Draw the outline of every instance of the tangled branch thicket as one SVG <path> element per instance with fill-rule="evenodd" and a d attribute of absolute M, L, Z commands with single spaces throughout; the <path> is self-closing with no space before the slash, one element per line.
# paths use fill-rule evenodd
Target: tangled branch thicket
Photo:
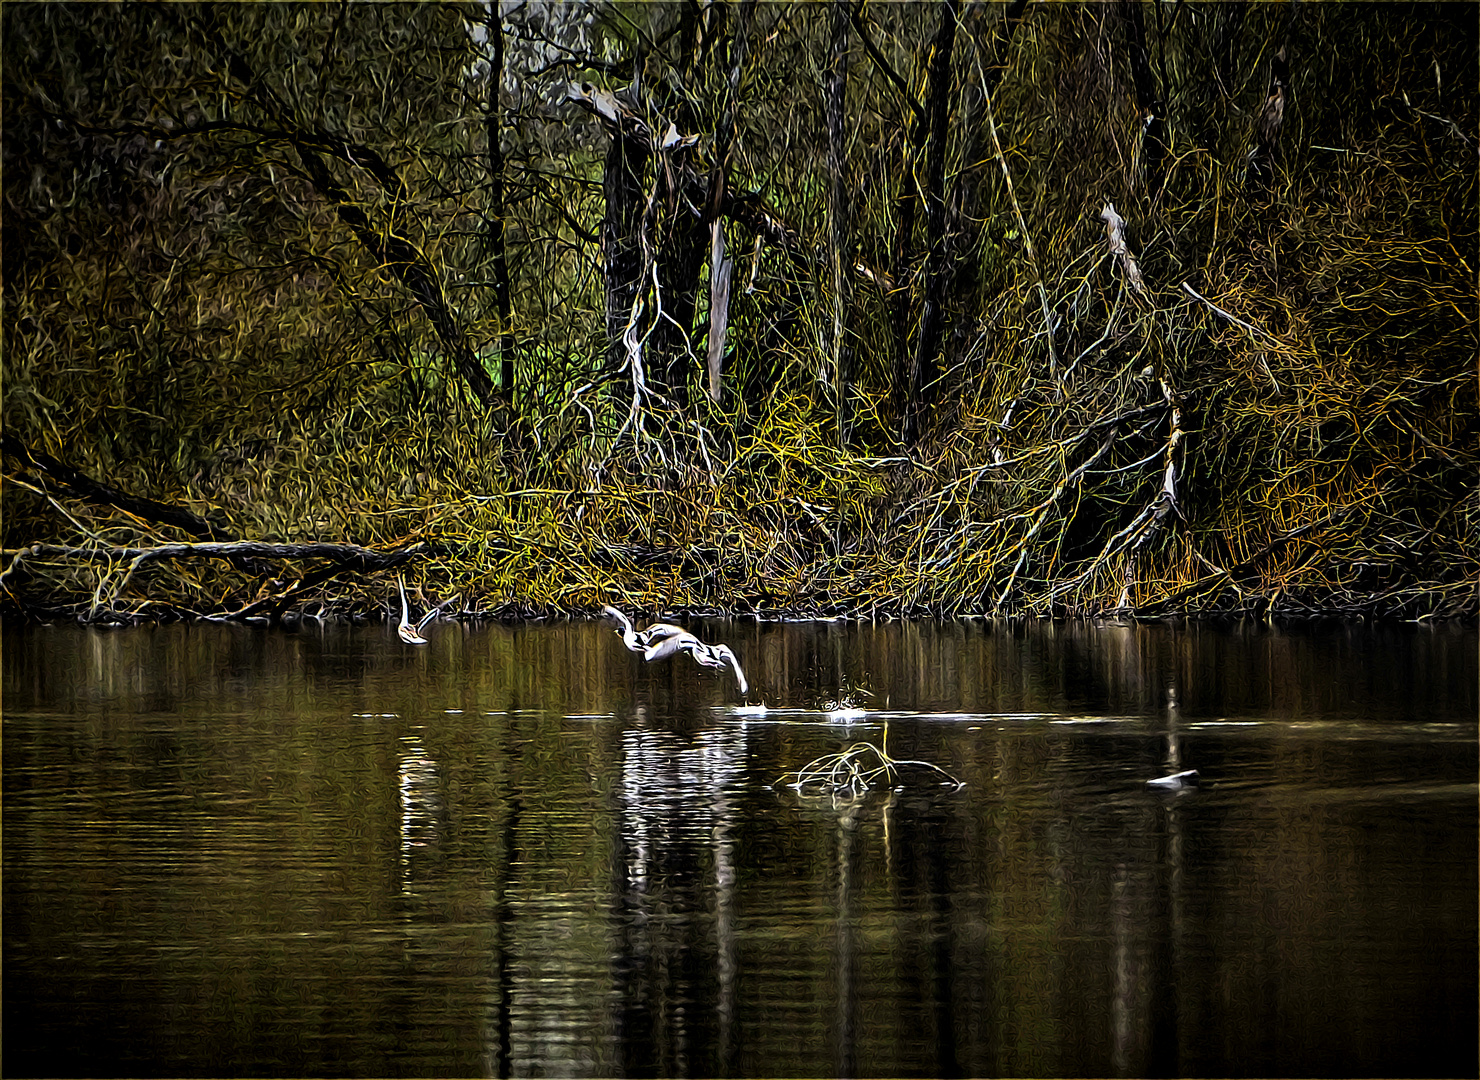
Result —
<path fill-rule="evenodd" d="M 218 24 L 189 6 L 130 21 L 98 8 L 5 10 L 4 428 L 4 525 L 4 608 L 109 618 L 275 613 L 293 605 L 361 615 L 381 608 L 387 589 L 334 563 L 288 569 L 240 560 L 151 559 L 130 571 L 105 553 L 204 540 L 408 550 L 407 581 L 427 602 L 460 593 L 464 616 L 591 610 L 610 600 L 639 609 L 856 615 L 1275 613 L 1474 618 L 1480 586 L 1480 403 L 1477 399 L 1476 34 L 1472 12 L 1436 6 L 1405 14 L 1362 6 L 1178 5 L 1172 13 L 1130 5 L 961 6 L 938 180 L 914 93 L 943 69 L 937 5 L 859 8 L 848 50 L 846 365 L 839 360 L 822 91 L 828 85 L 829 13 L 760 4 L 748 18 L 746 51 L 681 5 L 601 6 L 567 26 L 511 15 L 504 78 L 454 8 L 398 13 L 246 7 Z M 629 81 L 646 64 L 634 90 L 653 147 L 641 173 L 643 261 L 625 348 L 607 347 L 601 234 L 608 135 L 553 91 L 576 77 L 612 87 Z M 654 312 L 676 310 L 669 258 L 703 209 L 684 194 L 683 169 L 704 178 L 735 55 L 743 62 L 721 219 L 733 265 L 721 399 L 705 394 L 707 233 L 694 271 L 692 325 L 664 331 Z M 938 362 L 915 400 L 901 398 L 900 357 L 914 358 L 927 301 L 942 321 Z M 488 131 L 501 147 L 498 213 L 513 306 L 494 303 Z M 190 512 L 211 536 L 88 492 L 78 477 Z M 464 342 L 489 383 L 481 391 L 450 343 Z"/>

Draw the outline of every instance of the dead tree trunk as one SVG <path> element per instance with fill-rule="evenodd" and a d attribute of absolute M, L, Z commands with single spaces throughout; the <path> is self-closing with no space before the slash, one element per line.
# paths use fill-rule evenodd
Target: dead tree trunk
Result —
<path fill-rule="evenodd" d="M 680 134 L 673 125 L 659 143 L 635 105 L 590 84 L 571 85 L 567 96 L 600 118 L 611 139 L 607 154 L 603 182 L 606 210 L 600 231 L 606 299 L 607 365 L 612 372 L 628 368 L 635 394 L 643 386 L 670 396 L 678 405 L 684 405 L 693 354 L 691 336 L 699 285 L 699 274 L 709 243 L 702 213 L 692 209 L 704 196 L 691 159 L 697 136 Z"/>
<path fill-rule="evenodd" d="M 99 482 L 76 468 L 24 443 L 9 432 L 0 432 L 0 450 L 23 465 L 29 465 L 63 487 L 73 495 L 91 504 L 117 508 L 135 517 L 173 527 L 202 540 L 226 542 L 236 539 L 231 533 L 186 509 L 126 493 Z M 32 476 L 32 487 L 41 487 L 43 483 Z"/>
<path fill-rule="evenodd" d="M 717 402 L 720 398 L 724 339 L 728 322 L 728 309 L 732 294 L 733 260 L 726 257 L 721 211 L 725 204 L 728 185 L 728 157 L 733 140 L 740 81 L 748 50 L 748 31 L 755 0 L 746 0 L 739 7 L 731 42 L 730 62 L 724 106 L 715 132 L 714 155 L 703 218 L 710 237 L 710 323 L 708 353 L 709 395 Z"/>
<path fill-rule="evenodd" d="M 643 259 L 641 230 L 644 208 L 643 176 L 650 154 L 650 142 L 646 127 L 618 122 L 607 124 L 611 140 L 606 157 L 603 181 L 605 212 L 600 231 L 605 291 L 605 318 L 607 333 L 606 366 L 616 372 L 637 358 L 629 358 L 624 336 L 634 315 L 634 306 L 642 285 Z M 641 382 L 644 372 L 633 372 L 634 380 Z"/>
<path fill-rule="evenodd" d="M 348 226 L 379 266 L 388 270 L 423 308 L 443 345 L 449 352 L 457 370 L 480 403 L 486 406 L 493 404 L 496 396 L 492 381 L 468 343 L 461 323 L 447 303 L 434 271 L 414 244 L 396 233 L 376 228 L 365 213 L 333 179 L 324 159 L 305 143 L 296 143 L 295 147 L 305 172 L 321 196 L 333 206 L 340 220 Z"/>
<path fill-rule="evenodd" d="M 726 256 L 722 220 L 711 221 L 710 298 L 707 362 L 708 394 L 715 403 L 721 401 L 721 376 L 734 264 L 734 259 Z"/>
<path fill-rule="evenodd" d="M 466 340 L 463 324 L 447 301 L 435 269 L 412 241 L 387 228 L 378 227 L 364 210 L 335 179 L 320 150 L 327 146 L 344 151 L 346 157 L 371 175 L 393 201 L 405 192 L 400 174 L 373 149 L 327 133 L 300 129 L 293 118 L 293 111 L 281 101 L 240 53 L 231 48 L 215 23 L 213 13 L 207 8 L 202 17 L 191 22 L 225 59 L 231 76 L 242 94 L 267 112 L 282 129 L 282 138 L 296 150 L 306 176 L 323 199 L 333 207 L 340 221 L 347 225 L 378 266 L 390 272 L 422 308 L 465 383 L 482 405 L 491 405 L 496 397 L 492 381 Z"/>

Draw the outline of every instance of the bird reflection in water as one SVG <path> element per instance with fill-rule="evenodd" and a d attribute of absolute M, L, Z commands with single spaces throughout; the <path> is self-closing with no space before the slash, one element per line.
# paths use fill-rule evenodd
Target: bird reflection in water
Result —
<path fill-rule="evenodd" d="M 412 886 L 413 859 L 418 853 L 436 847 L 441 837 L 441 819 L 444 810 L 438 765 L 427 753 L 419 738 L 412 735 L 402 737 L 403 749 L 398 765 L 398 780 L 400 815 L 400 863 L 402 894 L 408 895 L 415 891 Z"/>
<path fill-rule="evenodd" d="M 726 724 L 690 735 L 647 727 L 640 710 L 634 727 L 623 732 L 619 816 L 619 858 L 615 897 L 618 1013 L 614 1027 L 623 1033 L 624 1070 L 630 1073 L 723 1075 L 734 1071 L 737 1050 L 735 1016 L 738 979 L 738 927 L 736 910 L 738 793 L 744 786 L 749 734 L 745 724 Z M 705 1061 L 688 1061 L 683 1047 L 702 1047 Z"/>

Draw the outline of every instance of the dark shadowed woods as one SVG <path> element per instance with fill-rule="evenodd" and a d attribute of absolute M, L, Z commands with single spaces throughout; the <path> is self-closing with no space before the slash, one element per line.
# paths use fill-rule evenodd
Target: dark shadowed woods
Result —
<path fill-rule="evenodd" d="M 1477 28 L 1471 5 L 867 2 L 116 5 L 5 4 L 3 19 L 3 549 L 0 596 L 5 612 L 112 620 L 374 613 L 403 574 L 416 601 L 472 616 L 591 610 L 610 600 L 645 609 L 836 614 L 1255 614 L 1474 617 L 1480 580 L 1476 308 Z"/>

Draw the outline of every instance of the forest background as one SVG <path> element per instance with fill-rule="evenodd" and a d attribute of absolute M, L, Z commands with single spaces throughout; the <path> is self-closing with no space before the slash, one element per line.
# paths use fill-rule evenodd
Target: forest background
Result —
<path fill-rule="evenodd" d="M 416 602 L 466 616 L 519 616 L 619 606 L 669 612 L 840 615 L 1265 614 L 1474 618 L 1480 586 L 1480 406 L 1477 402 L 1477 21 L 1473 5 L 1119 2 L 499 2 L 490 4 L 3 5 L 3 611 L 94 619 L 376 614 L 402 574 Z"/>

